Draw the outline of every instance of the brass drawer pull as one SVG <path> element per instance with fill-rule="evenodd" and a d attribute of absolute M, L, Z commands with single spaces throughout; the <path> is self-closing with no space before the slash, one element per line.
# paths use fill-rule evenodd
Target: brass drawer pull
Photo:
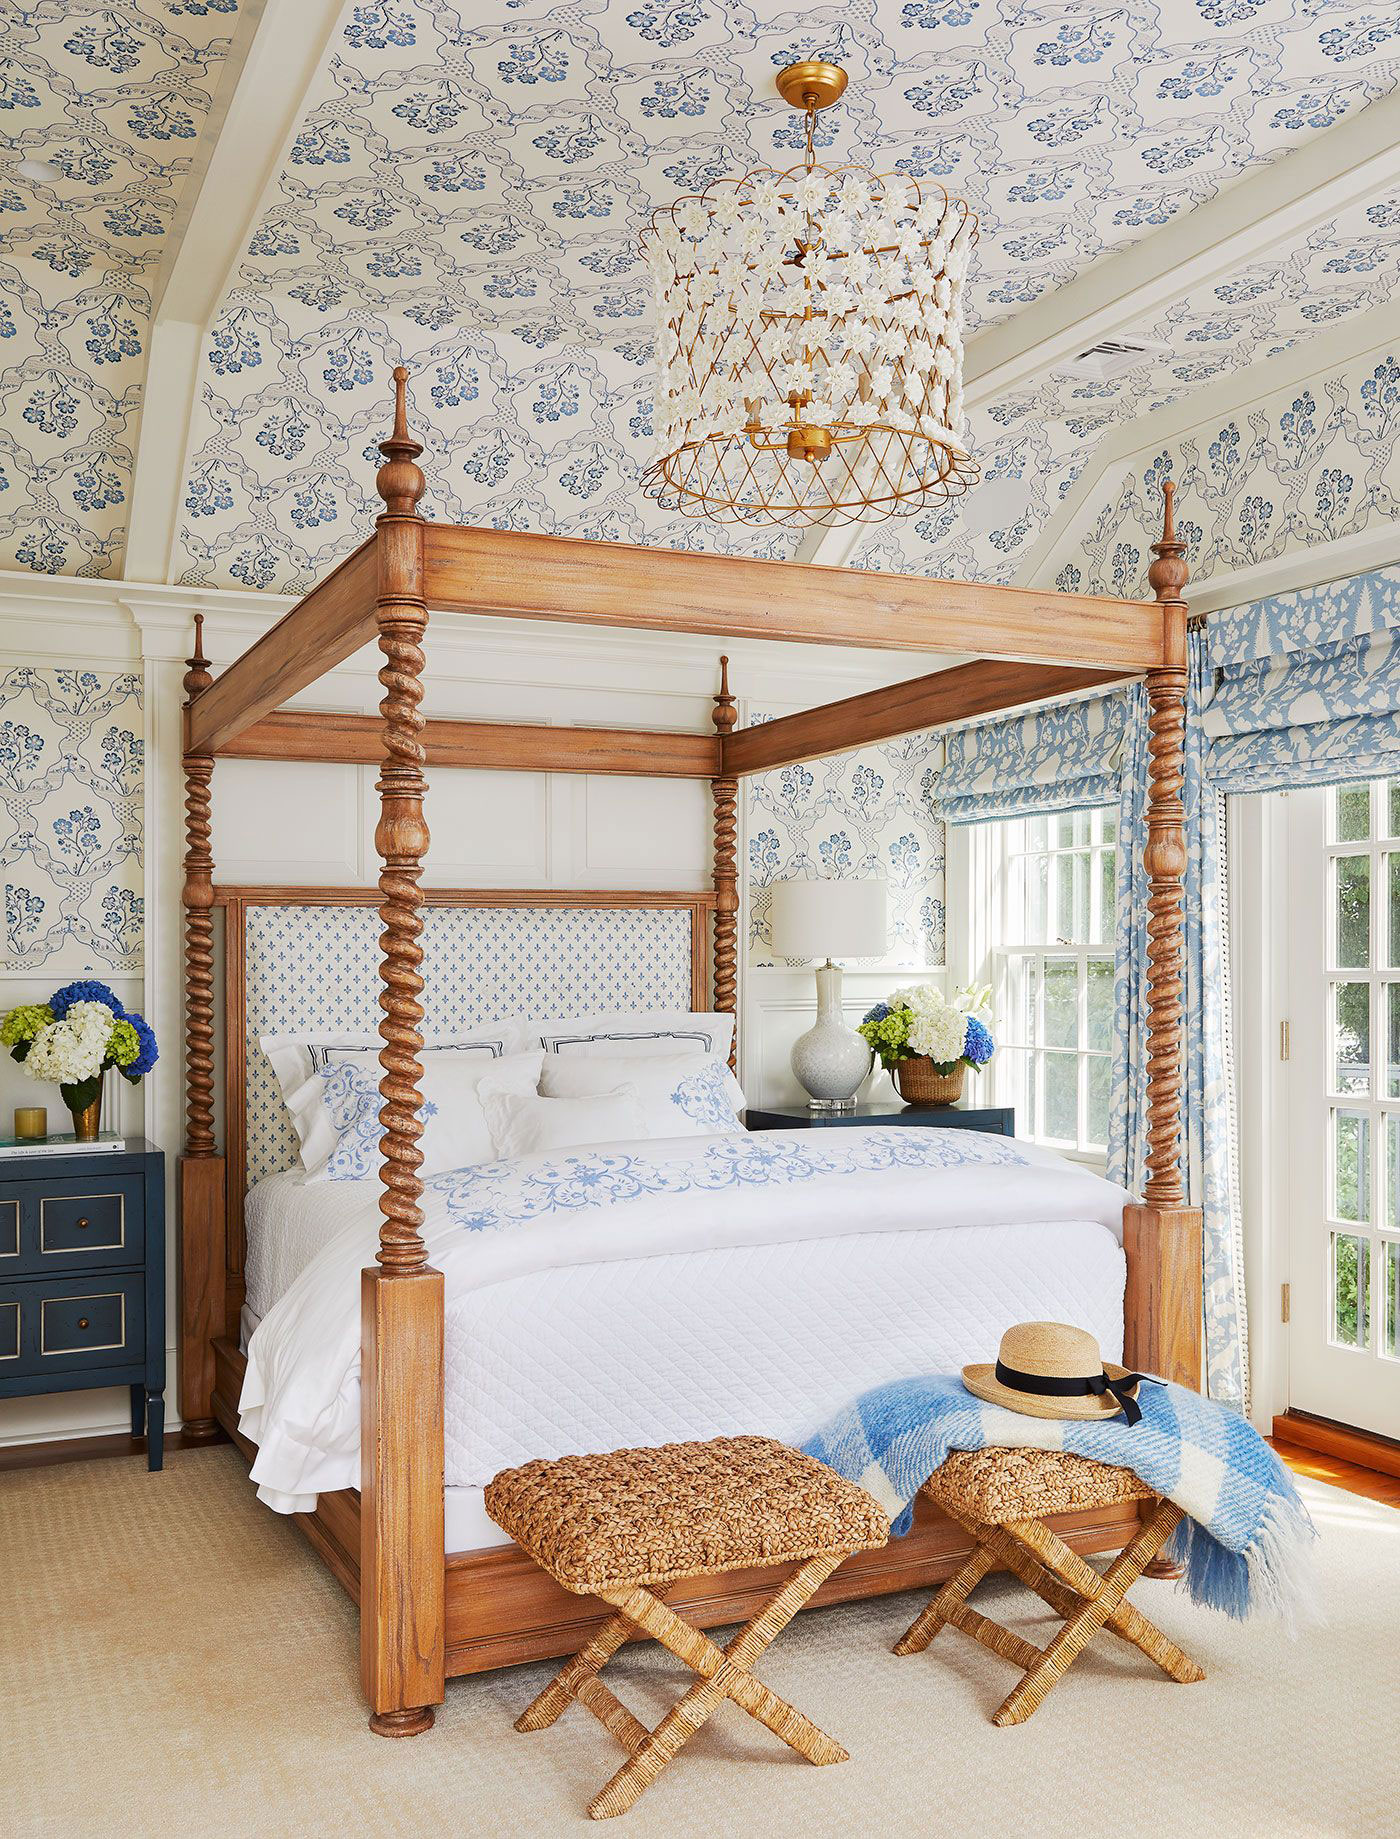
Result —
<path fill-rule="evenodd" d="M 79 1230 L 87 1229 L 89 1225 L 89 1220 L 85 1217 L 81 1217 L 76 1220 L 76 1225 Z"/>
<path fill-rule="evenodd" d="M 89 1326 L 89 1318 L 85 1317 L 80 1317 L 77 1324 L 80 1330 L 86 1330 Z"/>

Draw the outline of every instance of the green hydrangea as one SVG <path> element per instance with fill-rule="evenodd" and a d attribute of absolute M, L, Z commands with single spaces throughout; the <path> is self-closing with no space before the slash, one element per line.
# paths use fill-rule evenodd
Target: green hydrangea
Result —
<path fill-rule="evenodd" d="M 128 1066 L 136 1060 L 140 1051 L 140 1043 L 135 1029 L 129 1020 L 119 1019 L 113 1023 L 106 1054 L 107 1061 L 118 1067 Z"/>
<path fill-rule="evenodd" d="M 0 1043 L 12 1049 L 16 1046 L 32 1042 L 42 1029 L 52 1024 L 55 1018 L 49 1004 L 22 1004 L 11 1010 L 0 1023 Z"/>
<path fill-rule="evenodd" d="M 859 1026 L 859 1031 L 867 1041 L 882 1064 L 887 1070 L 906 1054 L 912 1016 L 908 1008 L 900 1007 L 888 1010 L 883 1016 L 873 1015 Z"/>

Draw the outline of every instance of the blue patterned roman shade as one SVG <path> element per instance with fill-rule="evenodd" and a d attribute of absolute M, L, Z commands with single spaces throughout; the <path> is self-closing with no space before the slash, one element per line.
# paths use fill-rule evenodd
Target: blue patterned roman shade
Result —
<path fill-rule="evenodd" d="M 1206 629 L 1213 676 L 1202 711 L 1207 776 L 1223 792 L 1258 792 L 1400 773 L 1400 569 L 1390 569 L 1259 602 L 1211 618 Z"/>
<path fill-rule="evenodd" d="M 1114 803 L 1118 800 L 1128 721 L 1128 699 L 1122 690 L 961 728 L 947 736 L 945 765 L 937 783 L 937 810 L 947 823 L 962 824 L 998 820 L 1034 812 L 1055 812 Z"/>

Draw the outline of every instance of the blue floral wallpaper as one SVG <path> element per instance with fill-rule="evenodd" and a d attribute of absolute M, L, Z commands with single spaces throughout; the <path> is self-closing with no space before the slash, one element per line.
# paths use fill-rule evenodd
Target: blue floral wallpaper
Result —
<path fill-rule="evenodd" d="M 1092 509 L 1071 542 L 1076 559 L 1058 569 L 1057 587 L 1120 595 L 1142 592 L 1152 541 L 1159 529 L 1161 480 L 1170 475 L 1178 481 L 1178 526 L 1187 539 L 1193 580 L 1238 569 L 1400 519 L 1400 353 L 1400 347 L 1356 361 L 1335 375 L 1280 391 L 1241 415 L 1207 422 L 1172 446 L 1138 455 L 1114 495 Z"/>
<path fill-rule="evenodd" d="M 945 947 L 945 849 L 943 824 L 934 814 L 933 795 L 942 744 L 925 734 L 752 777 L 748 782 L 748 920 L 751 963 L 773 965 L 768 922 L 773 881 L 811 875 L 844 878 L 884 877 L 888 882 L 889 948 L 884 963 L 915 969 L 942 967 Z M 758 712 L 750 716 L 750 726 L 772 717 Z"/>
<path fill-rule="evenodd" d="M 144 756 L 141 679 L 137 675 L 66 668 L 24 668 L 8 670 L 0 679 L 0 857 L 4 878 L 4 946 L 0 966 L 6 973 L 140 972 L 143 952 L 142 808 Z"/>
<path fill-rule="evenodd" d="M 1010 317 L 1108 252 L 1138 240 L 1393 88 L 1400 65 L 1400 23 L 1381 10 L 1309 0 L 1182 0 L 1171 8 L 1058 0 L 866 0 L 856 9 L 798 9 L 770 0 L 739 7 L 722 0 L 500 0 L 474 8 L 439 0 L 360 0 L 346 9 L 330 63 L 206 346 L 180 541 L 186 580 L 300 591 L 358 539 L 372 514 L 373 441 L 387 426 L 387 371 L 399 359 L 413 369 L 413 419 L 428 441 L 429 506 L 439 517 L 633 541 L 788 553 L 787 537 L 670 521 L 636 490 L 651 444 L 650 310 L 636 239 L 655 203 L 742 164 L 799 157 L 798 124 L 770 92 L 775 67 L 817 51 L 840 57 L 854 78 L 847 105 L 820 124 L 821 151 L 938 179 L 970 196 L 983 221 L 969 297 L 972 329 Z M 1109 386 L 1053 379 L 982 408 L 972 426 L 988 483 L 960 505 L 871 535 L 861 564 L 1004 579 L 1077 475 L 1107 425 L 1387 297 L 1399 269 L 1400 197 L 1342 220 L 1193 296 L 1156 329 L 1173 354 Z"/>
<path fill-rule="evenodd" d="M 0 563 L 46 573 L 120 575 L 154 282 L 197 138 L 209 111 L 238 0 L 32 0 L 4 7 L 0 33 L 0 111 L 5 135 L 0 157 Z"/>

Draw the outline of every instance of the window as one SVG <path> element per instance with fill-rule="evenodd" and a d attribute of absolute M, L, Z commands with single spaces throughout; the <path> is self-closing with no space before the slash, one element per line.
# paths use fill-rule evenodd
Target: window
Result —
<path fill-rule="evenodd" d="M 1116 806 L 1007 821 L 995 826 L 991 863 L 992 923 L 990 962 L 998 1029 L 997 1094 L 1001 1102 L 1015 1105 L 1018 1134 L 1096 1161 L 1104 1157 L 1108 1126 L 1114 993 L 1113 935 L 1116 906 Z"/>

